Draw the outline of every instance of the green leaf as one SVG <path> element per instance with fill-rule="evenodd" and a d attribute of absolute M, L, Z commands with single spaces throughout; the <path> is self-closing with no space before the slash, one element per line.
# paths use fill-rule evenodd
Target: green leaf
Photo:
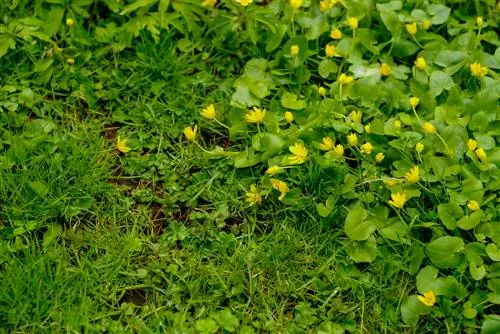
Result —
<path fill-rule="evenodd" d="M 245 168 L 253 166 L 257 164 L 261 161 L 261 157 L 260 154 L 255 154 L 252 148 L 249 150 L 240 152 L 233 157 L 233 161 L 235 169 L 236 168 Z"/>
<path fill-rule="evenodd" d="M 463 210 L 458 204 L 454 203 L 443 203 L 438 205 L 437 209 L 438 215 L 440 219 L 447 229 L 452 230 L 456 229 L 456 222 L 459 218 L 463 217 Z"/>
<path fill-rule="evenodd" d="M 329 196 L 325 204 L 321 203 L 316 204 L 316 208 L 320 216 L 324 218 L 328 216 L 333 210 L 334 206 L 334 198 L 333 196 Z"/>
<path fill-rule="evenodd" d="M 364 241 L 354 241 L 346 246 L 348 255 L 352 258 L 352 260 L 357 263 L 368 262 L 373 262 L 377 256 L 377 245 L 375 237 L 373 235 Z"/>
<path fill-rule="evenodd" d="M 418 298 L 416 295 L 412 295 L 405 298 L 404 299 L 401 305 L 401 313 L 403 321 L 406 324 L 414 326 L 417 324 L 419 316 L 427 312 L 428 307 L 418 300 Z"/>
<path fill-rule="evenodd" d="M 498 249 L 496 244 L 492 243 L 491 243 L 487 245 L 485 249 L 487 254 L 490 258 L 492 260 L 497 262 L 500 261 L 500 250 Z"/>
<path fill-rule="evenodd" d="M 281 102 L 282 106 L 288 109 L 294 110 L 298 110 L 303 109 L 306 107 L 306 102 L 303 100 L 299 100 L 297 96 L 294 94 L 287 92 L 285 92 L 281 98 Z"/>
<path fill-rule="evenodd" d="M 461 252 L 464 248 L 464 242 L 461 238 L 457 237 L 448 236 L 444 236 L 431 241 L 426 247 L 426 254 L 434 265 L 439 268 L 451 268 L 456 266 L 461 262 L 462 256 L 456 253 Z"/>
<path fill-rule="evenodd" d="M 263 151 L 262 160 L 266 160 L 271 158 L 279 154 L 286 142 L 280 136 L 270 133 L 266 133 L 261 137 L 260 142 L 260 150 Z"/>
<path fill-rule="evenodd" d="M 124 8 L 120 13 L 120 15 L 126 15 L 138 9 L 145 7 L 150 6 L 156 3 L 158 1 L 156 0 L 138 0 L 133 3 L 129 4 L 126 6 Z"/>
<path fill-rule="evenodd" d="M 380 16 L 382 21 L 388 30 L 391 32 L 392 36 L 398 36 L 401 34 L 402 28 L 402 20 L 399 14 L 391 10 L 392 11 L 382 11 L 381 12 L 380 7 L 377 3 L 377 8 L 378 8 L 380 12 Z"/>
<path fill-rule="evenodd" d="M 487 315 L 482 325 L 480 334 L 496 334 L 500 333 L 500 315 L 497 315 L 493 314 L 491 315 Z"/>
<path fill-rule="evenodd" d="M 429 265 L 420 270 L 420 271 L 417 275 L 416 279 L 416 283 L 417 289 L 420 294 L 423 294 L 431 290 L 436 291 L 436 285 L 438 273 L 438 269 L 433 266 Z"/>
<path fill-rule="evenodd" d="M 376 222 L 372 219 L 367 219 L 368 214 L 364 208 L 360 206 L 358 206 L 349 211 L 345 221 L 344 230 L 347 236 L 352 240 L 367 240 L 373 233 L 377 229 Z"/>
<path fill-rule="evenodd" d="M 441 94 L 443 90 L 449 90 L 454 86 L 454 82 L 452 78 L 447 74 L 441 71 L 433 71 L 430 78 L 430 89 L 433 96 L 437 96 Z"/>
<path fill-rule="evenodd" d="M 325 321 L 320 325 L 318 329 L 317 334 L 343 334 L 346 332 L 345 331 L 340 324 L 334 323 L 330 321 Z"/>
<path fill-rule="evenodd" d="M 28 182 L 31 189 L 37 193 L 40 197 L 44 197 L 48 194 L 49 190 L 49 189 L 47 185 L 41 182 L 37 181 Z"/>
<path fill-rule="evenodd" d="M 434 25 L 439 25 L 445 23 L 448 19 L 451 10 L 450 8 L 440 4 L 432 4 L 427 7 L 427 12 L 432 15 L 431 22 Z"/>
<path fill-rule="evenodd" d="M 211 334 L 216 333 L 219 329 L 219 327 L 216 322 L 212 319 L 202 319 L 196 321 L 195 327 L 198 332 L 205 334 Z"/>
<path fill-rule="evenodd" d="M 459 63 L 467 57 L 467 53 L 462 51 L 444 50 L 440 52 L 439 52 L 434 60 L 434 63 L 439 66 L 446 67 L 447 67 L 458 64 Z"/>
<path fill-rule="evenodd" d="M 393 40 L 392 55 L 398 57 L 407 57 L 415 54 L 421 49 L 418 45 L 413 42 L 401 38 L 397 38 Z"/>
<path fill-rule="evenodd" d="M 268 61 L 264 59 L 260 58 L 257 59 L 255 58 L 249 61 L 245 64 L 244 71 L 247 76 L 254 81 L 264 80 L 269 75 L 267 71 L 268 67 Z"/>
<path fill-rule="evenodd" d="M 477 211 L 468 216 L 465 216 L 462 218 L 457 222 L 457 226 L 464 230 L 469 230 L 475 228 L 481 221 L 484 217 L 484 213 L 481 211 Z"/>
<path fill-rule="evenodd" d="M 475 263 L 469 263 L 469 271 L 471 275 L 471 277 L 475 280 L 480 280 L 484 278 L 486 274 L 486 269 L 484 265 L 482 264 L 481 264 L 477 266 L 476 265 Z"/>
<path fill-rule="evenodd" d="M 287 30 L 287 25 L 283 24 L 278 24 L 277 27 L 277 32 L 273 34 L 271 34 L 271 36 L 267 41 L 266 48 L 266 52 L 270 52 L 276 49 L 280 44 L 284 37 Z"/>
<path fill-rule="evenodd" d="M 260 101 L 261 100 L 256 97 L 251 93 L 249 87 L 241 85 L 238 85 L 234 94 L 232 95 L 230 104 L 235 107 L 239 108 L 244 109 L 248 108 L 252 106 L 259 105 Z"/>
<path fill-rule="evenodd" d="M 0 58 L 6 54 L 9 49 L 14 49 L 16 45 L 16 43 L 14 39 L 6 35 L 0 35 Z"/>
<path fill-rule="evenodd" d="M 332 73 L 336 73 L 338 70 L 338 66 L 334 61 L 327 59 L 323 59 L 320 63 L 318 67 L 318 72 L 322 78 L 326 78 Z"/>
<path fill-rule="evenodd" d="M 217 322 L 220 326 L 223 329 L 230 332 L 235 332 L 236 330 L 239 326 L 239 321 L 237 317 L 233 315 L 231 311 L 229 309 L 225 309 L 222 311 L 218 312 L 215 318 Z"/>

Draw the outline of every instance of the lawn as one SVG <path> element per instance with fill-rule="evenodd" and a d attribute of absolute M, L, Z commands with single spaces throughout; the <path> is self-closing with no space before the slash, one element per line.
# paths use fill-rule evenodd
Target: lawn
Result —
<path fill-rule="evenodd" d="M 0 333 L 500 333 L 500 42 L 499 38 L 500 2 L 493 0 L 394 0 L 2 0 L 0 6 Z"/>

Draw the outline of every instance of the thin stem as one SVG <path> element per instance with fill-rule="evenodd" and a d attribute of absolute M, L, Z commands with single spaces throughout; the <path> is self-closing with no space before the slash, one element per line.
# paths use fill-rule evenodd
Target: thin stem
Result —
<path fill-rule="evenodd" d="M 223 123 L 219 121 L 219 120 L 215 118 L 214 121 L 223 127 L 227 129 L 229 129 L 229 127 Z"/>
<path fill-rule="evenodd" d="M 420 119 L 416 111 L 415 107 L 412 106 L 412 109 L 418 121 L 420 121 Z"/>

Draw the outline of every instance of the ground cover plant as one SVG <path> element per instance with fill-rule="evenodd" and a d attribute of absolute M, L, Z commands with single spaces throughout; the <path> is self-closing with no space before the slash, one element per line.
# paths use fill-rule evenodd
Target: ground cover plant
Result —
<path fill-rule="evenodd" d="M 500 2 L 489 0 L 393 1 L 299 0 L 5 0 L 0 5 L 0 332 L 13 333 L 443 333 L 500 333 L 500 107 L 500 42 L 498 38 Z"/>

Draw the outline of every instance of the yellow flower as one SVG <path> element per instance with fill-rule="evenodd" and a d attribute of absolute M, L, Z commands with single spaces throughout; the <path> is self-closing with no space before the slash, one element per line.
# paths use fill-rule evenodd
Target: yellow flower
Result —
<path fill-rule="evenodd" d="M 207 119 L 212 120 L 216 118 L 216 110 L 213 104 L 211 104 L 209 105 L 201 111 L 201 116 L 202 116 Z"/>
<path fill-rule="evenodd" d="M 292 45 L 290 50 L 291 56 L 295 57 L 296 56 L 299 54 L 300 49 L 298 45 Z"/>
<path fill-rule="evenodd" d="M 194 142 L 196 138 L 197 128 L 196 124 L 194 127 L 189 126 L 184 129 L 183 132 L 185 136 L 188 141 L 192 141 Z"/>
<path fill-rule="evenodd" d="M 305 162 L 307 158 L 308 151 L 306 147 L 301 143 L 295 143 L 294 145 L 289 147 L 290 152 L 294 155 L 293 156 L 289 158 L 290 163 L 295 164 L 301 164 Z"/>
<path fill-rule="evenodd" d="M 420 301 L 427 306 L 432 306 L 434 305 L 436 301 L 436 297 L 433 291 L 431 290 L 429 290 L 429 291 L 423 294 L 423 296 L 421 295 L 418 296 L 418 300 Z"/>
<path fill-rule="evenodd" d="M 343 156 L 344 154 L 344 149 L 343 145 L 339 144 L 337 145 L 336 145 L 334 150 L 335 154 L 339 156 Z"/>
<path fill-rule="evenodd" d="M 338 80 L 341 85 L 345 85 L 350 83 L 354 81 L 354 80 L 353 76 L 347 76 L 347 75 L 343 73 L 339 76 Z"/>
<path fill-rule="evenodd" d="M 252 0 L 236 0 L 238 3 L 244 7 L 245 7 L 252 3 L 254 1 Z"/>
<path fill-rule="evenodd" d="M 321 96 L 325 96 L 327 92 L 325 88 L 323 87 L 319 87 L 318 90 L 318 94 Z"/>
<path fill-rule="evenodd" d="M 290 0 L 290 4 L 293 8 L 297 9 L 302 6 L 303 2 L 303 0 Z"/>
<path fill-rule="evenodd" d="M 335 28 L 331 30 L 330 37 L 333 39 L 341 39 L 343 36 L 342 32 L 337 28 Z"/>
<path fill-rule="evenodd" d="M 358 28 L 358 23 L 359 23 L 357 18 L 355 17 L 349 17 L 347 20 L 347 24 L 351 29 L 355 29 Z"/>
<path fill-rule="evenodd" d="M 413 36 L 414 35 L 417 33 L 417 26 L 416 22 L 412 22 L 414 23 L 406 24 L 405 27 L 406 29 L 409 34 Z"/>
<path fill-rule="evenodd" d="M 411 97 L 410 97 L 409 101 L 410 105 L 412 108 L 416 108 L 419 104 L 419 100 L 420 101 L 418 97 L 413 97 L 415 96 Z"/>
<path fill-rule="evenodd" d="M 364 129 L 366 133 L 370 133 L 371 131 L 371 124 L 368 124 L 364 126 Z"/>
<path fill-rule="evenodd" d="M 388 179 L 383 182 L 388 186 L 395 186 L 397 184 L 397 180 L 393 179 Z"/>
<path fill-rule="evenodd" d="M 294 120 L 294 116 L 292 112 L 287 111 L 287 112 L 284 113 L 284 117 L 287 122 L 288 123 L 292 123 Z"/>
<path fill-rule="evenodd" d="M 477 26 L 481 28 L 484 24 L 484 20 L 482 16 L 478 16 L 477 18 L 476 16 L 476 22 Z"/>
<path fill-rule="evenodd" d="M 261 203 L 262 201 L 262 196 L 259 191 L 256 184 L 252 184 L 254 185 L 251 185 L 249 191 L 245 194 L 246 198 L 245 202 L 246 201 L 250 206 L 253 206 Z"/>
<path fill-rule="evenodd" d="M 384 76 L 389 76 L 391 74 L 391 70 L 388 64 L 384 63 L 382 63 L 379 70 L 381 75 Z"/>
<path fill-rule="evenodd" d="M 385 157 L 384 153 L 380 152 L 375 156 L 375 161 L 378 163 L 382 162 Z"/>
<path fill-rule="evenodd" d="M 276 179 L 273 178 L 269 181 L 271 181 L 272 187 L 280 192 L 279 200 L 282 200 L 285 196 L 289 189 L 286 183 L 283 181 Z"/>
<path fill-rule="evenodd" d="M 415 62 L 415 65 L 418 69 L 423 70 L 425 70 L 427 67 L 427 65 L 424 57 L 420 56 L 419 58 L 418 56 Z"/>
<path fill-rule="evenodd" d="M 248 123 L 255 123 L 253 124 L 261 123 L 263 122 L 266 115 L 266 111 L 265 109 L 261 109 L 257 107 L 253 107 L 253 110 L 247 112 L 245 116 L 245 121 Z"/>
<path fill-rule="evenodd" d="M 358 139 L 356 133 L 351 133 L 347 135 L 347 140 L 349 145 L 352 146 L 356 146 L 358 142 Z"/>
<path fill-rule="evenodd" d="M 473 151 L 477 148 L 477 144 L 476 140 L 472 139 L 469 139 L 467 143 L 467 147 L 469 151 Z"/>
<path fill-rule="evenodd" d="M 321 0 L 319 6 L 320 4 L 320 10 L 323 12 L 327 11 L 330 7 L 331 9 L 330 1 L 328 0 Z"/>
<path fill-rule="evenodd" d="M 402 124 L 400 120 L 394 120 L 393 124 L 395 129 L 398 131 L 401 129 Z"/>
<path fill-rule="evenodd" d="M 415 147 L 415 149 L 417 153 L 421 153 L 424 149 L 425 147 L 423 143 L 419 142 L 418 142 Z"/>
<path fill-rule="evenodd" d="M 272 165 L 274 166 L 271 166 L 267 169 L 265 173 L 272 176 L 278 173 L 281 169 L 282 168 L 276 165 Z"/>
<path fill-rule="evenodd" d="M 405 177 L 408 183 L 417 183 L 420 179 L 419 171 L 419 167 L 417 166 L 413 166 L 410 170 L 409 172 L 405 173 Z"/>
<path fill-rule="evenodd" d="M 484 163 L 486 160 L 487 156 L 485 150 L 481 148 L 477 148 L 475 151 L 475 153 L 479 160 Z"/>
<path fill-rule="evenodd" d="M 360 150 L 362 154 L 371 154 L 371 153 L 373 149 L 373 145 L 370 143 L 368 142 L 360 146 Z"/>
<path fill-rule="evenodd" d="M 69 18 L 66 21 L 66 25 L 70 28 L 74 26 L 75 25 L 75 21 L 73 19 Z"/>
<path fill-rule="evenodd" d="M 127 146 L 128 139 L 127 138 L 123 138 L 117 137 L 115 147 L 118 151 L 123 153 L 127 153 L 131 150 L 130 147 Z"/>
<path fill-rule="evenodd" d="M 397 192 L 391 194 L 391 200 L 389 200 L 389 204 L 397 208 L 403 208 L 403 207 L 407 200 L 406 195 L 405 193 Z"/>
<path fill-rule="evenodd" d="M 66 61 L 68 63 L 66 64 L 73 65 L 75 64 L 75 59 L 72 57 L 68 57 Z"/>
<path fill-rule="evenodd" d="M 436 132 L 436 128 L 430 123 L 429 122 L 425 122 L 423 125 L 423 128 L 426 133 L 432 134 Z"/>
<path fill-rule="evenodd" d="M 330 137 L 325 137 L 322 139 L 322 143 L 320 145 L 320 149 L 326 151 L 332 150 L 335 148 L 335 144 L 334 140 Z"/>
<path fill-rule="evenodd" d="M 202 2 L 202 6 L 207 7 L 214 7 L 217 1 L 218 0 L 205 0 Z"/>
<path fill-rule="evenodd" d="M 470 65 L 470 67 L 471 75 L 475 77 L 481 77 L 486 76 L 488 72 L 488 68 L 484 66 L 483 66 L 479 63 L 474 63 Z"/>
<path fill-rule="evenodd" d="M 478 202 L 474 200 L 469 200 L 467 204 L 468 208 L 472 210 L 472 211 L 476 211 L 480 210 L 480 206 Z"/>
<path fill-rule="evenodd" d="M 355 111 L 351 112 L 351 120 L 355 123 L 361 123 L 362 119 L 362 112 L 360 111 Z"/>
<path fill-rule="evenodd" d="M 431 26 L 431 21 L 428 19 L 424 19 L 422 23 L 422 27 L 424 30 L 428 30 Z"/>
<path fill-rule="evenodd" d="M 330 57 L 334 57 L 336 53 L 336 47 L 334 45 L 328 44 L 327 46 L 326 44 L 325 50 L 326 56 L 332 58 Z"/>

